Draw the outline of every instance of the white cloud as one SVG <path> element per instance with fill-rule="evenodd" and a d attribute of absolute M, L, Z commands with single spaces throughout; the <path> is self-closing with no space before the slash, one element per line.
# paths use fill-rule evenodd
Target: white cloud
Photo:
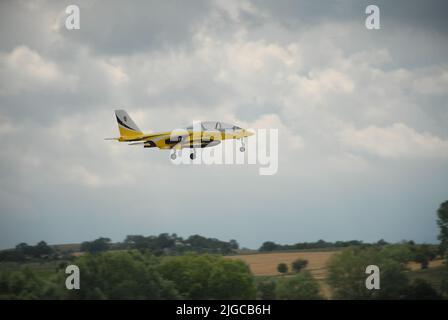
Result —
<path fill-rule="evenodd" d="M 347 129 L 339 134 L 343 147 L 355 152 L 366 152 L 373 155 L 385 158 L 398 159 L 411 157 L 415 158 L 448 157 L 448 140 L 444 140 L 428 132 L 418 132 L 402 123 L 395 123 L 388 127 L 383 127 L 371 126 L 359 130 L 352 128 Z"/>
<path fill-rule="evenodd" d="M 3 82 L 0 88 L 0 94 L 16 94 L 22 92 L 27 92 L 42 89 L 50 85 L 60 87 L 68 88 L 73 85 L 73 79 L 68 80 L 63 75 L 55 63 L 46 60 L 37 52 L 25 46 L 20 46 L 6 54 L 0 54 L 0 70 L 3 78 L 8 80 Z"/>
<path fill-rule="evenodd" d="M 251 2 L 243 0 L 214 0 L 215 9 L 225 11 L 233 21 L 241 21 L 241 13 L 249 13 L 258 16 L 262 17 L 266 17 L 266 13 L 261 10 Z"/>
<path fill-rule="evenodd" d="M 257 129 L 274 129 L 278 130 L 279 136 L 279 142 L 286 152 L 292 153 L 297 152 L 305 147 L 305 143 L 302 137 L 286 126 L 276 114 L 265 114 L 256 120 L 247 124 L 250 128 Z"/>
<path fill-rule="evenodd" d="M 0 225 L 9 226 L 16 224 L 15 215 L 20 209 L 16 199 L 26 199 L 31 213 L 39 203 L 50 214 L 65 212 L 65 199 L 48 202 L 49 194 L 92 196 L 89 201 L 76 201 L 75 205 L 92 212 L 109 210 L 114 219 L 119 219 L 135 227 L 143 224 L 128 218 L 128 213 L 142 217 L 149 211 L 171 221 L 170 231 L 186 230 L 175 222 L 182 219 L 198 233 L 197 224 L 208 230 L 214 226 L 207 224 L 214 201 L 224 201 L 220 195 L 228 193 L 228 186 L 232 184 L 233 214 L 240 219 L 241 211 L 253 227 L 253 220 L 266 219 L 266 226 L 271 227 L 270 213 L 283 209 L 279 217 L 295 228 L 284 241 L 297 241 L 296 234 L 309 230 L 315 235 L 316 225 L 311 223 L 301 230 L 303 220 L 315 221 L 314 213 L 325 211 L 325 207 L 361 216 L 357 199 L 369 199 L 371 190 L 358 193 L 359 181 L 371 178 L 377 172 L 384 177 L 392 161 L 378 161 L 377 157 L 402 160 L 403 172 L 410 162 L 424 167 L 430 159 L 445 161 L 447 157 L 447 65 L 431 61 L 427 51 L 447 52 L 445 37 L 398 27 L 392 32 L 367 32 L 356 15 L 335 21 L 327 11 L 323 19 L 308 19 L 300 6 L 305 23 L 294 14 L 282 20 L 283 7 L 275 16 L 276 3 L 261 10 L 258 2 L 221 1 L 205 7 L 189 3 L 156 6 L 152 2 L 136 3 L 139 10 L 114 2 L 105 8 L 99 3 L 93 2 L 82 7 L 81 30 L 75 34 L 57 26 L 63 16 L 59 7 L 50 1 L 36 7 L 21 18 L 20 23 L 5 23 L 18 30 L 0 53 L 0 133 L 8 137 L 0 142 L 0 173 L 2 205 L 12 214 L 3 216 Z M 167 152 L 133 147 L 102 139 L 118 135 L 113 110 L 118 107 L 127 109 L 141 129 L 166 130 L 188 124 L 193 120 L 220 120 L 246 127 L 279 129 L 279 175 L 261 181 L 253 168 L 172 167 Z M 446 176 L 446 165 L 434 168 L 440 178 Z M 121 202 L 126 202 L 126 214 L 114 207 Z M 201 200 L 195 211 L 186 206 L 195 200 Z M 351 230 L 362 230 L 360 226 L 352 223 Z M 122 14 L 121 19 L 109 19 L 118 13 Z M 7 5 L 0 15 L 6 19 Z M 428 184 L 437 183 L 436 179 L 428 178 Z M 41 230 L 33 226 L 31 234 Z M 425 43 L 412 50 L 415 43 Z M 240 223 L 245 230 L 249 224 Z M 155 228 L 144 232 L 161 231 Z"/>
<path fill-rule="evenodd" d="M 420 77 L 416 78 L 413 83 L 415 91 L 426 95 L 430 95 L 434 94 L 439 95 L 446 95 L 448 86 L 448 66 L 442 66 L 444 67 L 433 68 L 429 68 L 429 70 L 424 69 Z"/>
<path fill-rule="evenodd" d="M 129 76 L 126 74 L 121 66 L 112 64 L 108 62 L 104 61 L 99 61 L 98 63 L 100 68 L 101 68 L 107 77 L 108 78 L 109 78 L 111 82 L 114 86 L 118 86 L 127 83 L 129 80 Z"/>
<path fill-rule="evenodd" d="M 17 132 L 17 128 L 12 125 L 12 123 L 5 118 L 0 116 L 0 134 L 5 135 L 12 134 L 15 132 Z"/>

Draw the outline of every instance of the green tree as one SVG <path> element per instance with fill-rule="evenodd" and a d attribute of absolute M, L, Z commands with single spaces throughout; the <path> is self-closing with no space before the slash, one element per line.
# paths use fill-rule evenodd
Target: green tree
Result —
<path fill-rule="evenodd" d="M 12 261 L 19 262 L 23 262 L 26 258 L 26 256 L 14 249 L 7 249 L 9 250 L 4 250 L 0 251 L 0 262 Z"/>
<path fill-rule="evenodd" d="M 415 250 L 414 254 L 413 261 L 417 262 L 421 264 L 421 269 L 427 269 L 429 264 L 429 261 L 433 260 L 436 256 L 435 250 L 434 252 L 429 245 L 419 245 Z"/>
<path fill-rule="evenodd" d="M 400 263 L 405 264 L 413 260 L 417 247 L 413 244 L 402 242 L 404 243 L 386 245 L 381 247 L 380 250 L 381 255 L 385 257 L 385 258 L 389 258 Z"/>
<path fill-rule="evenodd" d="M 229 242 L 230 248 L 233 250 L 237 250 L 239 249 L 239 245 L 237 241 L 233 239 L 232 238 Z"/>
<path fill-rule="evenodd" d="M 376 247 L 369 247 L 367 248 L 348 248 L 339 253 L 332 256 L 328 263 L 328 275 L 327 280 L 332 288 L 333 296 L 338 299 L 398 299 L 403 298 L 409 283 L 406 273 L 406 269 L 405 264 L 392 258 L 384 251 Z M 368 290 L 365 285 L 366 275 L 365 270 L 368 265 L 377 265 L 380 270 L 380 280 L 381 290 Z"/>
<path fill-rule="evenodd" d="M 253 277 L 248 267 L 244 262 L 237 260 L 226 259 L 220 256 L 205 254 L 201 255 L 192 253 L 181 256 L 164 257 L 158 269 L 165 279 L 170 280 L 174 285 L 183 298 L 190 299 L 254 299 L 256 296 L 256 290 Z"/>
<path fill-rule="evenodd" d="M 27 267 L 26 267 L 19 270 L 0 273 L 0 299 L 24 299 L 28 300 L 33 299 L 54 299 L 58 298 L 58 294 L 56 292 L 57 286 L 49 280 L 37 275 L 34 271 Z"/>
<path fill-rule="evenodd" d="M 308 265 L 308 260 L 302 259 L 295 259 L 297 260 L 293 261 L 291 266 L 293 271 L 297 273 L 298 273 Z"/>
<path fill-rule="evenodd" d="M 429 283 L 422 279 L 415 279 L 406 291 L 405 299 L 420 300 L 438 300 L 443 298 L 441 296 Z"/>
<path fill-rule="evenodd" d="M 168 255 L 179 253 L 183 253 L 187 251 L 193 252 L 204 253 L 231 254 L 239 248 L 239 246 L 236 240 L 230 240 L 229 242 L 223 241 L 213 238 L 208 238 L 198 235 L 193 235 L 186 239 L 185 240 L 175 234 L 162 233 L 157 236 L 149 236 L 145 237 L 140 235 L 128 235 L 124 241 L 123 246 L 124 248 L 133 249 L 137 249 L 141 251 L 149 251 L 157 256 Z"/>
<path fill-rule="evenodd" d="M 125 246 L 129 249 L 136 249 L 142 251 L 149 249 L 148 246 L 148 244 L 145 237 L 141 235 L 128 235 L 124 241 Z"/>
<path fill-rule="evenodd" d="M 73 263 L 79 267 L 81 274 L 81 290 L 74 290 L 70 291 L 66 290 L 64 298 L 73 299 L 174 299 L 179 297 L 172 283 L 162 278 L 157 269 L 159 262 L 156 258 L 148 254 L 143 254 L 137 251 L 131 251 L 127 252 L 106 252 L 94 255 L 87 254 L 78 258 Z M 66 276 L 61 269 L 61 277 L 58 281 L 63 284 Z"/>
<path fill-rule="evenodd" d="M 35 253 L 34 252 L 33 246 L 31 246 L 24 242 L 17 244 L 14 250 L 23 256 L 31 256 Z"/>
<path fill-rule="evenodd" d="M 50 246 L 49 247 L 45 241 L 39 241 L 34 248 L 34 255 L 40 257 L 45 255 L 49 255 L 53 253 L 53 249 Z"/>
<path fill-rule="evenodd" d="M 279 247 L 279 245 L 271 241 L 267 241 L 262 244 L 262 245 L 259 249 L 259 251 L 273 251 L 278 249 Z"/>
<path fill-rule="evenodd" d="M 437 212 L 438 217 L 437 221 L 438 227 L 439 225 L 440 231 L 438 237 L 438 238 L 441 242 L 440 243 L 440 252 L 443 256 L 447 255 L 448 247 L 448 201 L 444 201 L 440 206 Z"/>
<path fill-rule="evenodd" d="M 110 246 L 111 239 L 102 237 L 99 238 L 90 242 L 86 241 L 81 244 L 81 251 L 85 251 L 94 254 L 101 252 L 103 252 L 109 250 Z"/>
<path fill-rule="evenodd" d="M 277 295 L 278 299 L 286 300 L 323 299 L 319 293 L 319 286 L 316 280 L 312 276 L 310 272 L 304 271 L 292 277 L 287 277 L 279 279 L 277 287 Z"/>
<path fill-rule="evenodd" d="M 214 299 L 256 299 L 256 289 L 253 276 L 250 271 L 249 267 L 241 260 L 231 260 L 220 257 L 215 266 L 210 279 L 210 286 L 213 292 L 210 297 Z"/>
<path fill-rule="evenodd" d="M 282 274 L 286 274 L 288 271 L 288 265 L 285 263 L 279 263 L 277 267 L 277 271 Z"/>
<path fill-rule="evenodd" d="M 264 280 L 260 280 L 257 284 L 258 298 L 262 300 L 275 300 L 276 298 L 276 283 L 274 280 L 270 279 L 262 279 Z"/>
<path fill-rule="evenodd" d="M 448 279 L 443 279 L 441 283 L 441 285 L 440 289 L 441 293 L 446 295 L 447 297 L 448 295 Z"/>

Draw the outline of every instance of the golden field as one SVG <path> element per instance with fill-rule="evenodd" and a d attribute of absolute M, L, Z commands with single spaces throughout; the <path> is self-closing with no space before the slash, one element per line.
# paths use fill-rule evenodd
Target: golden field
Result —
<path fill-rule="evenodd" d="M 277 269 L 278 263 L 286 263 L 290 269 L 291 267 L 291 263 L 298 258 L 308 260 L 308 265 L 305 270 L 310 271 L 317 280 L 321 280 L 325 279 L 327 271 L 326 264 L 331 256 L 338 253 L 340 251 L 324 251 L 320 252 L 316 251 L 304 251 L 302 252 L 286 252 L 264 253 L 258 253 L 243 255 L 228 256 L 225 258 L 234 259 L 239 259 L 248 264 L 253 274 L 257 276 L 272 276 L 279 275 Z M 429 268 L 439 267 L 443 265 L 443 260 L 437 259 L 439 260 L 430 261 Z M 420 269 L 420 264 L 411 261 L 408 266 L 412 271 L 416 271 Z"/>
<path fill-rule="evenodd" d="M 292 261 L 299 259 L 304 259 L 308 260 L 308 265 L 305 269 L 309 270 L 316 279 L 324 279 L 326 276 L 326 265 L 329 258 L 339 251 L 325 251 L 323 252 L 285 252 L 281 253 L 277 252 L 273 253 L 261 253 L 245 255 L 228 256 L 227 258 L 234 259 L 239 259 L 248 264 L 253 274 L 257 276 L 266 276 L 279 275 L 277 269 L 278 263 L 286 263 L 290 269 Z"/>

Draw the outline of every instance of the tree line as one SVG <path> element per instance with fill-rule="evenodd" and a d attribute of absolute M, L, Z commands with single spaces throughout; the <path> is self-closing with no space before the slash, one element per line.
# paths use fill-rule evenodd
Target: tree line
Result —
<path fill-rule="evenodd" d="M 44 271 L 32 264 L 19 265 L 0 273 L 0 299 L 323 299 L 321 285 L 307 269 L 306 260 L 295 260 L 291 266 L 292 270 L 297 273 L 290 276 L 272 277 L 255 277 L 243 261 L 224 257 L 221 253 L 225 247 L 230 251 L 238 249 L 237 242 L 229 241 L 224 246 L 219 240 L 195 236 L 183 239 L 174 235 L 163 234 L 155 237 L 128 236 L 124 242 L 112 245 L 109 238 L 100 238 L 83 246 L 87 253 L 79 257 L 70 257 L 54 266 L 54 271 Z M 437 222 L 441 230 L 439 237 L 441 246 L 420 245 L 410 242 L 391 244 L 381 242 L 371 245 L 350 246 L 332 256 L 327 265 L 328 276 L 325 280 L 331 290 L 332 298 L 343 299 L 439 299 L 448 297 L 448 263 L 440 271 L 440 283 L 436 286 L 410 273 L 408 267 L 410 261 L 420 261 L 422 268 L 427 267 L 427 262 L 438 253 L 448 260 L 448 201 L 439 206 Z M 15 252 L 29 259 L 51 257 L 55 252 L 43 241 L 33 246 L 22 243 L 8 253 Z M 69 264 L 76 264 L 81 271 L 81 290 L 66 290 L 65 285 L 65 267 Z M 365 272 L 367 265 L 377 265 L 381 271 L 381 290 L 368 290 L 365 285 L 366 276 Z M 187 247 L 183 253 L 178 255 L 165 254 L 178 247 Z M 219 250 L 220 254 L 204 253 L 203 250 Z M 188 252 L 188 248 L 197 248 L 200 252 Z"/>
<path fill-rule="evenodd" d="M 264 242 L 258 250 L 261 252 L 276 251 L 286 251 L 314 249 L 338 248 L 342 248 L 352 246 L 357 246 L 366 245 L 362 241 L 356 240 L 344 241 L 328 242 L 321 239 L 315 242 L 300 242 L 295 244 L 289 245 L 288 244 L 284 245 L 278 244 L 272 241 L 268 241 Z M 384 240 L 379 241 L 384 242 L 387 244 Z"/>
<path fill-rule="evenodd" d="M 323 299 L 321 283 L 307 270 L 305 261 L 296 261 L 293 265 L 296 273 L 290 276 L 280 277 L 255 277 L 243 261 L 218 255 L 191 253 L 175 256 L 156 256 L 148 252 L 142 252 L 136 249 L 125 251 L 111 251 L 94 254 L 89 253 L 60 264 L 55 267 L 55 272 L 41 272 L 38 268 L 22 267 L 0 273 L 0 299 L 288 299 Z M 448 283 L 446 278 L 437 289 L 425 280 L 412 278 L 407 268 L 407 261 L 408 248 L 403 245 L 388 245 L 383 247 L 350 247 L 332 256 L 327 265 L 328 275 L 326 281 L 331 290 L 333 298 L 342 299 L 441 299 L 448 296 Z M 69 264 L 76 264 L 81 272 L 81 290 L 66 290 L 65 285 L 65 267 Z M 381 290 L 368 290 L 365 285 L 365 267 L 371 264 L 378 265 L 381 271 Z"/>
<path fill-rule="evenodd" d="M 157 236 L 128 235 L 123 242 L 119 242 L 113 243 L 110 238 L 105 237 L 101 237 L 91 241 L 86 241 L 82 242 L 79 249 L 80 251 L 95 254 L 102 252 L 113 250 L 135 250 L 151 252 L 154 255 L 158 256 L 163 255 L 177 255 L 189 252 L 217 254 L 227 255 L 236 253 L 239 248 L 239 244 L 236 240 L 224 241 L 213 238 L 209 238 L 198 235 L 192 235 L 185 239 L 175 234 L 162 233 Z M 23 262 L 39 260 L 61 260 L 68 259 L 72 252 L 69 250 L 56 248 L 58 246 L 50 246 L 45 241 L 41 241 L 34 245 L 30 245 L 26 243 L 20 243 L 15 248 L 0 251 L 0 262 Z"/>
<path fill-rule="evenodd" d="M 238 250 L 239 246 L 237 240 L 223 241 L 213 238 L 208 238 L 198 235 L 193 235 L 185 239 L 175 234 L 162 233 L 157 236 L 128 235 L 123 242 L 115 243 L 111 243 L 111 239 L 102 237 L 92 241 L 82 242 L 80 250 L 85 252 L 96 253 L 111 250 L 131 250 L 135 249 L 141 251 L 148 251 L 157 256 L 162 255 L 174 255 L 189 252 L 220 254 L 224 255 L 234 253 Z"/>
<path fill-rule="evenodd" d="M 28 243 L 23 242 L 19 244 L 13 249 L 4 250 L 0 251 L 0 262 L 14 261 L 15 262 L 25 262 L 33 260 L 37 260 L 46 259 L 48 260 L 53 259 L 58 259 L 59 256 L 55 250 L 44 241 L 40 241 L 35 246 L 26 244 Z"/>

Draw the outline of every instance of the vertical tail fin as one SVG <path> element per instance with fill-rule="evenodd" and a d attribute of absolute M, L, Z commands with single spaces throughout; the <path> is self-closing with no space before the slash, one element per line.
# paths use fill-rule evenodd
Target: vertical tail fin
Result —
<path fill-rule="evenodd" d="M 125 110 L 115 110 L 115 113 L 117 121 L 120 134 L 121 137 L 135 137 L 143 135 L 143 133 L 138 127 Z"/>

